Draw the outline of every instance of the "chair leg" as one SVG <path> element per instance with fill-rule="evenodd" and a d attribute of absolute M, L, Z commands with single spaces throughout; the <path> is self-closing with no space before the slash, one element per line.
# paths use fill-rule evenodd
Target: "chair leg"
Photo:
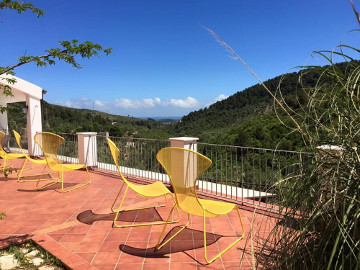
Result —
<path fill-rule="evenodd" d="M 18 182 L 25 182 L 20 180 L 21 179 L 21 175 L 22 175 L 24 169 L 27 162 L 27 158 L 26 157 L 21 168 L 19 172 L 18 171 L 18 175 L 17 179 L 18 177 Z"/>
<path fill-rule="evenodd" d="M 111 211 L 112 213 L 116 213 L 118 211 L 114 211 L 114 207 L 119 197 L 119 195 L 120 195 L 123 188 L 125 184 L 125 183 L 124 181 L 114 201 L 111 207 Z"/>
<path fill-rule="evenodd" d="M 60 172 L 58 172 L 58 176 L 57 178 L 45 179 L 37 179 L 37 183 L 35 189 L 37 191 L 41 190 L 54 185 L 60 182 L 61 178 L 60 176 Z M 50 181 L 51 180 L 57 180 L 57 181 L 46 184 L 43 186 L 39 188 L 38 187 L 38 186 L 41 180 L 42 181 L 46 181 L 46 180 Z M 48 165 L 46 165 L 43 169 L 42 173 L 44 173 L 45 169 Z"/>
<path fill-rule="evenodd" d="M 113 204 L 111 209 L 113 213 L 116 213 L 113 223 L 114 227 L 118 228 L 135 227 L 153 225 L 160 225 L 168 223 L 177 223 L 181 218 L 177 205 L 176 208 L 178 215 L 178 219 L 174 221 L 168 221 L 170 220 L 165 221 L 142 223 L 135 224 L 121 225 L 117 224 L 118 217 L 121 212 L 133 211 L 138 210 L 142 210 L 152 208 L 154 208 L 154 206 L 144 207 L 140 208 L 136 208 L 123 210 L 121 209 L 125 198 L 129 188 L 129 186 L 126 187 L 124 194 L 121 200 L 121 202 L 117 211 L 113 212 L 113 207 L 115 204 L 125 183 L 124 182 Z M 167 202 L 166 194 L 164 195 L 165 199 L 165 205 L 155 206 L 155 208 L 160 207 L 166 206 Z M 172 212 L 173 211 L 173 207 L 171 211 Z"/>
<path fill-rule="evenodd" d="M 85 167 L 89 180 L 88 182 L 78 185 L 76 187 L 65 190 L 64 189 L 63 184 L 64 184 L 63 180 L 64 176 L 63 177 L 64 173 L 62 170 L 61 175 L 61 181 L 62 185 L 61 192 L 65 193 L 68 192 L 72 191 L 87 185 L 91 183 L 92 180 L 89 172 L 87 166 L 85 166 Z"/>
<path fill-rule="evenodd" d="M 48 166 L 48 164 L 46 164 L 43 168 L 42 173 L 40 174 L 44 175 L 45 170 Z"/>
<path fill-rule="evenodd" d="M 155 251 L 157 251 L 161 249 L 161 248 L 167 244 L 181 232 L 186 228 L 188 227 L 190 219 L 190 214 L 188 214 L 188 218 L 187 223 L 183 226 L 182 226 L 180 230 L 170 237 L 170 238 L 160 245 L 161 240 L 164 233 L 166 227 L 168 223 L 165 223 L 162 231 L 159 238 L 158 242 L 155 247 Z M 175 202 L 174 205 L 168 217 L 168 218 L 167 222 L 169 220 L 175 206 L 176 208 L 177 206 L 177 204 Z"/>
<path fill-rule="evenodd" d="M 59 172 L 59 173 L 61 180 L 61 191 L 64 192 L 64 180 L 63 182 L 64 177 L 64 173 L 63 168 L 61 172 Z"/>
<path fill-rule="evenodd" d="M 120 212 L 122 212 L 121 209 L 122 206 L 125 198 L 127 194 L 129 187 L 127 186 L 124 193 L 119 206 L 118 210 L 116 212 L 115 219 L 114 217 L 113 223 L 114 227 L 121 228 L 128 227 L 131 225 L 118 225 L 116 222 L 118 218 Z M 123 185 L 120 190 L 117 197 L 118 197 L 122 188 L 123 188 L 124 184 Z M 116 199 L 117 201 L 117 198 Z"/>
<path fill-rule="evenodd" d="M 7 167 L 6 168 L 8 161 L 8 159 L 6 157 L 2 159 L 4 160 L 3 167 L 1 169 L 5 175 L 5 171 L 8 169 L 9 169 L 11 170 L 6 173 L 8 174 L 12 172 L 13 165 L 14 167 L 14 162 L 12 162 L 13 164 Z"/>
<path fill-rule="evenodd" d="M 239 218 L 242 230 L 243 233 L 242 233 L 241 237 L 240 237 L 226 248 L 215 256 L 212 259 L 208 260 L 207 255 L 207 249 L 206 230 L 206 221 L 205 212 L 203 216 L 204 235 L 204 247 L 205 261 L 209 264 L 213 262 L 218 258 L 221 256 L 236 244 L 243 238 L 245 233 L 240 213 L 238 206 L 236 206 L 237 211 Z"/>
<path fill-rule="evenodd" d="M 7 158 L 4 158 L 3 171 L 4 172 L 5 172 L 7 163 Z"/>
<path fill-rule="evenodd" d="M 26 170 L 31 170 L 35 167 L 33 165 L 30 169 L 25 169 L 25 165 L 28 160 L 26 159 L 23 164 L 21 169 L 18 173 L 18 181 L 19 183 L 28 182 L 32 182 L 47 181 L 54 180 L 50 178 L 46 178 L 30 179 L 22 180 L 21 178 L 31 177 L 38 176 L 43 176 L 46 168 L 47 167 L 49 166 L 47 164 L 45 165 L 44 166 L 41 174 L 34 174 L 30 175 L 22 176 L 22 173 Z"/>
<path fill-rule="evenodd" d="M 37 183 L 35 189 L 37 191 L 41 190 L 54 185 L 60 182 L 58 178 L 58 181 L 53 182 L 46 184 L 45 185 L 40 187 L 41 188 L 38 188 L 38 184 L 43 180 L 39 179 L 38 178 Z"/>

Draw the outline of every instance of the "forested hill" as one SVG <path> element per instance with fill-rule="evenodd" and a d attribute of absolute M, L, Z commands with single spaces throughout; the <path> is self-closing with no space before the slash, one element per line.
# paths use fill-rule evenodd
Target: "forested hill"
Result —
<path fill-rule="evenodd" d="M 124 136 L 129 136 L 149 138 L 169 138 L 169 135 L 166 130 L 166 125 L 152 119 L 147 119 L 147 120 L 131 117 L 115 115 L 110 114 L 93 110 L 72 108 L 50 104 L 43 100 L 42 108 L 43 114 L 43 130 L 58 133 L 65 133 L 88 132 L 92 131 L 97 132 L 109 132 L 111 136 L 115 136 L 119 137 Z M 26 125 L 25 115 L 22 111 L 24 104 L 18 103 L 8 104 L 9 112 L 8 111 L 9 124 L 9 129 L 22 130 Z"/>
<path fill-rule="evenodd" d="M 301 138 L 296 134 L 287 135 L 288 131 L 279 121 L 276 116 L 274 110 L 274 100 L 259 83 L 242 91 L 238 92 L 224 100 L 215 103 L 207 108 L 192 112 L 173 125 L 172 124 L 170 132 L 181 136 L 192 136 L 199 137 L 200 141 L 212 143 L 271 148 L 277 147 L 284 149 L 292 150 L 301 148 Z M 319 67 L 311 69 L 285 74 L 269 80 L 264 83 L 274 94 L 279 88 L 282 95 L 287 104 L 296 112 L 307 100 L 307 94 L 302 89 L 315 86 L 316 82 L 327 67 Z M 347 63 L 341 63 L 336 66 L 341 70 L 345 70 Z M 301 71 L 301 84 L 299 79 Z"/>
<path fill-rule="evenodd" d="M 273 107 L 273 99 L 259 83 L 235 94 L 221 101 L 216 102 L 207 108 L 192 112 L 180 120 L 182 121 L 177 123 L 173 126 L 174 132 L 198 134 L 211 129 L 228 128 L 236 127 L 243 122 L 271 112 Z M 301 93 L 301 87 L 298 81 L 299 74 L 295 72 L 273 78 L 264 83 L 271 91 L 275 92 L 279 85 L 280 80 L 282 79 L 281 86 L 281 92 L 286 97 L 286 101 L 293 106 L 297 105 L 296 95 Z M 313 71 L 306 75 L 304 79 L 308 85 L 314 85 L 318 77 L 319 71 Z"/>
<path fill-rule="evenodd" d="M 289 150 L 301 149 L 301 138 L 295 133 L 288 135 L 288 130 L 279 122 L 274 111 L 274 101 L 262 86 L 258 84 L 236 93 L 224 100 L 215 103 L 207 108 L 192 112 L 182 118 L 179 122 L 169 125 L 150 119 L 145 120 L 131 117 L 113 115 L 97 111 L 64 107 L 43 102 L 43 130 L 58 133 L 73 133 L 85 131 L 109 132 L 111 136 L 128 136 L 161 139 L 166 139 L 170 137 L 186 136 L 199 137 L 201 142 L 257 147 L 274 148 Z M 311 87 L 315 85 L 320 75 L 326 67 L 319 67 L 302 72 L 302 86 L 299 82 L 299 72 L 291 73 L 276 77 L 265 82 L 266 86 L 274 93 L 279 87 L 286 103 L 295 111 L 308 101 L 303 87 Z M 21 111 L 25 104 L 9 104 L 9 129 L 20 130 L 26 126 L 25 116 Z M 344 62 L 336 66 L 344 71 L 347 66 Z"/>

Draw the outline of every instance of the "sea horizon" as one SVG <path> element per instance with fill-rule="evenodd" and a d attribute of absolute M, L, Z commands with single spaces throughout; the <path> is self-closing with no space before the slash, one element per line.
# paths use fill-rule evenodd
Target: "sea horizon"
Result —
<path fill-rule="evenodd" d="M 184 116 L 159 116 L 155 117 L 148 116 L 144 117 L 138 117 L 136 118 L 144 119 L 148 119 L 148 118 L 156 120 L 169 119 L 174 120 L 178 120 L 182 118 Z"/>

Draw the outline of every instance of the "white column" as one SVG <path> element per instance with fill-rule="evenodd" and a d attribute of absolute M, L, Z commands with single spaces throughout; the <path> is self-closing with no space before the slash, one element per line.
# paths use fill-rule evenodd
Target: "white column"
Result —
<path fill-rule="evenodd" d="M 80 133 L 77 133 L 78 137 L 78 148 L 79 162 L 80 164 L 84 164 L 91 167 L 96 167 L 97 165 L 97 133 L 95 132 L 84 132 Z"/>
<path fill-rule="evenodd" d="M 178 168 L 180 169 L 177 173 L 179 177 L 181 176 L 184 180 L 184 184 L 186 188 L 192 188 L 194 184 L 193 181 L 197 174 L 197 156 L 191 155 L 184 155 L 183 160 L 177 160 L 176 158 L 172 159 L 173 164 L 172 165 L 173 168 Z M 197 152 L 197 143 L 200 138 L 188 137 L 178 137 L 174 138 L 169 138 L 171 143 L 171 147 L 178 147 L 188 149 Z"/>
<path fill-rule="evenodd" d="M 189 149 L 197 152 L 197 143 L 199 139 L 200 138 L 190 137 L 176 137 L 174 138 L 169 138 L 171 145 L 171 147 L 177 147 Z"/>
<path fill-rule="evenodd" d="M 4 132 L 6 133 L 4 134 L 8 134 L 8 118 L 6 110 L 5 112 L 1 113 L 0 111 L 0 130 Z M 3 107 L 7 107 L 7 104 L 5 103 L 0 103 Z"/>
<path fill-rule="evenodd" d="M 34 98 L 31 96 L 27 95 L 26 97 L 27 113 L 27 129 L 28 147 L 28 151 L 30 156 L 36 156 L 41 154 L 41 151 L 39 147 L 35 145 L 34 138 L 37 132 L 42 132 L 42 119 L 41 104 L 39 99 Z"/>

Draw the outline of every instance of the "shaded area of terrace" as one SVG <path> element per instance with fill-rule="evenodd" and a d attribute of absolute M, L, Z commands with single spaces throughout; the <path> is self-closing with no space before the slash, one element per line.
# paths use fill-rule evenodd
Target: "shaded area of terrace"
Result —
<path fill-rule="evenodd" d="M 202 218 L 192 217 L 190 226 L 162 250 L 155 253 L 154 249 L 162 228 L 158 225 L 142 227 L 122 228 L 112 228 L 113 214 L 109 214 L 111 205 L 122 183 L 117 174 L 95 168 L 90 174 L 93 180 L 91 184 L 76 191 L 64 194 L 58 192 L 58 185 L 39 191 L 34 190 L 35 183 L 17 183 L 16 173 L 10 174 L 8 178 L 1 177 L 0 201 L 1 211 L 7 214 L 6 218 L 0 221 L 0 246 L 4 247 L 10 244 L 29 239 L 33 240 L 73 269 L 122 269 L 126 267 L 130 269 L 198 269 L 202 268 L 217 269 L 249 269 L 252 265 L 252 245 L 257 243 L 262 239 L 250 240 L 255 237 L 250 232 L 256 232 L 256 238 L 266 238 L 277 220 L 268 212 L 258 212 L 254 215 L 254 208 L 245 206 L 240 207 L 246 233 L 244 239 L 212 264 L 205 265 L 203 248 Z M 208 239 L 212 239 L 209 244 L 208 249 L 209 255 L 215 254 L 242 233 L 235 212 L 224 216 L 210 219 L 208 223 Z M 126 223 L 160 220 L 165 219 L 171 207 L 171 201 L 167 207 L 155 209 L 141 210 L 120 215 L 119 221 Z M 154 204 L 161 199 L 149 199 L 140 197 L 130 192 L 126 199 L 126 205 L 139 206 Z M 65 174 L 67 187 L 86 181 L 86 174 L 83 170 Z M 186 215 L 182 213 L 183 220 L 166 228 L 168 235 L 175 232 L 185 223 Z M 132 181 L 144 183 L 146 179 L 139 176 L 131 179 L 130 175 L 125 173 Z M 23 160 L 15 160 L 15 167 L 20 167 Z M 42 168 L 33 169 L 40 172 Z"/>

